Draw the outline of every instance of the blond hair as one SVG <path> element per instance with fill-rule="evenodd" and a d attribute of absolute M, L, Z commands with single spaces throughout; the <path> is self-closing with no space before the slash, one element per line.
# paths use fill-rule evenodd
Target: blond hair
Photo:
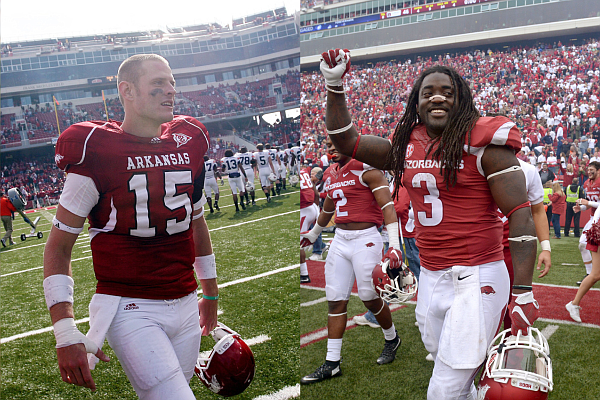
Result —
<path fill-rule="evenodd" d="M 562 196 L 565 196 L 561 185 L 559 181 L 555 181 L 554 183 L 553 181 L 552 187 L 553 193 L 558 193 Z"/>
<path fill-rule="evenodd" d="M 141 67 L 144 61 L 158 61 L 163 62 L 169 67 L 169 63 L 165 58 L 156 54 L 136 54 L 123 61 L 119 67 L 117 75 L 117 87 L 119 87 L 120 83 L 124 81 L 129 82 L 135 85 L 141 76 L 143 71 Z M 122 104 L 124 104 L 121 93 L 119 91 L 119 98 Z"/>

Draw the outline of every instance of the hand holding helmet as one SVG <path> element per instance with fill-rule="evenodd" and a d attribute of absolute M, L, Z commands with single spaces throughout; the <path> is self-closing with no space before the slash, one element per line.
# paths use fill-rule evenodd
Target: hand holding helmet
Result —
<path fill-rule="evenodd" d="M 528 330 L 539 317 L 539 303 L 534 299 L 532 290 L 528 292 L 516 295 L 515 294 L 511 295 L 511 300 L 508 306 L 512 325 L 511 330 L 513 335 L 517 335 L 518 331 L 520 331 L 525 335 L 527 335 Z"/>

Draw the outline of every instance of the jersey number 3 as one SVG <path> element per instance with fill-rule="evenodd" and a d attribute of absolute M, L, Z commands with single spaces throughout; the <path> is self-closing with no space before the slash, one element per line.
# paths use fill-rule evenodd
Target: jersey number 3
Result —
<path fill-rule="evenodd" d="M 439 198 L 439 191 L 437 187 L 436 179 L 434 175 L 429 173 L 417 173 L 412 180 L 412 184 L 413 188 L 421 188 L 424 182 L 429 194 L 424 196 L 424 204 L 431 204 L 431 214 L 429 217 L 425 211 L 420 211 L 417 213 L 417 217 L 422 226 L 436 226 L 443 220 L 443 206 L 442 202 Z"/>
<path fill-rule="evenodd" d="M 188 184 L 192 184 L 192 175 L 191 171 L 166 171 L 164 175 L 165 189 L 164 204 L 169 210 L 174 211 L 183 207 L 187 213 L 183 220 L 178 222 L 176 218 L 167 220 L 166 231 L 170 236 L 188 230 L 190 225 L 192 210 L 192 205 L 189 196 L 185 193 L 177 194 L 177 185 Z M 130 191 L 135 193 L 136 202 L 135 207 L 135 214 L 136 228 L 130 229 L 130 235 L 140 237 L 151 237 L 156 236 L 156 227 L 150 227 L 148 182 L 146 174 L 134 174 L 130 179 L 128 183 Z"/>

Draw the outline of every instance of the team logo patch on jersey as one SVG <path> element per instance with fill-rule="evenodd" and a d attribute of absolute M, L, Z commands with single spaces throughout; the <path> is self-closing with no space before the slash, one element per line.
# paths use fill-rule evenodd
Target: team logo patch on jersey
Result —
<path fill-rule="evenodd" d="M 414 145 L 411 143 L 410 142 L 407 146 L 406 153 L 406 158 L 410 158 L 414 151 Z"/>
<path fill-rule="evenodd" d="M 481 292 L 482 294 L 491 295 L 496 294 L 495 290 L 490 286 L 485 286 L 481 287 Z"/>
<path fill-rule="evenodd" d="M 56 154 L 55 157 L 55 163 L 57 164 L 65 157 L 59 154 Z"/>
<path fill-rule="evenodd" d="M 192 137 L 184 134 L 178 133 L 177 133 L 172 134 L 172 135 L 177 144 L 177 148 L 178 148 L 183 145 L 185 145 L 188 141 L 192 139 Z"/>

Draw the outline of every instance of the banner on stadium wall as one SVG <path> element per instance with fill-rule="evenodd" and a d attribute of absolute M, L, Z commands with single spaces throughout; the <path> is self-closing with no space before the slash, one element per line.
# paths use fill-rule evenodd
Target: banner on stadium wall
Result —
<path fill-rule="evenodd" d="M 312 26 L 300 27 L 300 33 L 307 33 L 333 29 L 346 26 L 375 21 L 412 15 L 448 9 L 476 4 L 491 2 L 496 0 L 451 0 L 447 1 L 418 6 L 385 12 L 379 14 L 336 21 L 329 22 Z"/>

